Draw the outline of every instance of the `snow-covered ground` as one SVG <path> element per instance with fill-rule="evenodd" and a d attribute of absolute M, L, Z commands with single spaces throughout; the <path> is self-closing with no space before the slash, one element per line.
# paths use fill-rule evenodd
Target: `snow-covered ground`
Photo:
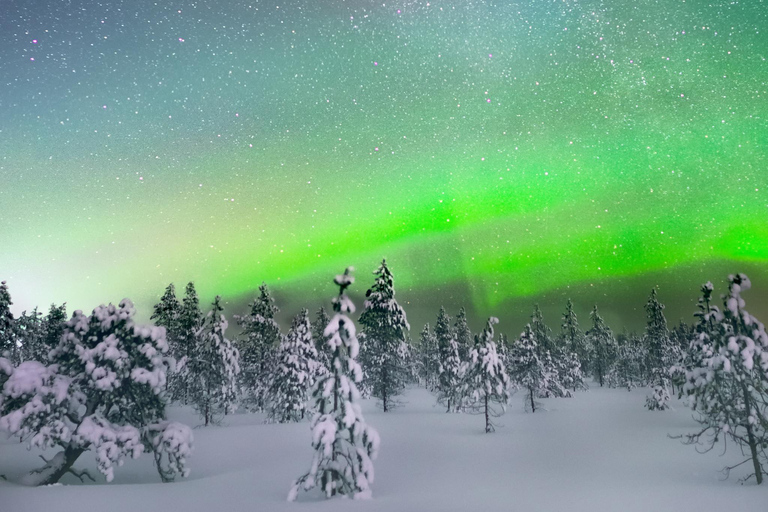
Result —
<path fill-rule="evenodd" d="M 285 502 L 292 480 L 307 471 L 311 456 L 309 424 L 262 424 L 262 416 L 239 414 L 225 418 L 222 426 L 195 429 L 195 448 L 190 479 L 162 485 L 148 455 L 116 469 L 114 482 L 108 485 L 96 471 L 92 456 L 86 452 L 75 467 L 90 469 L 99 482 L 83 484 L 68 474 L 61 485 L 43 488 L 28 488 L 13 483 L 24 473 L 42 464 L 35 451 L 30 452 L 16 440 L 0 440 L 0 474 L 5 474 L 11 482 L 0 481 L 0 512 L 54 511 L 59 512 L 90 510 L 115 512 L 126 511 L 236 512 L 241 511 L 436 511 L 582 511 L 586 512 L 629 511 L 764 511 L 768 509 L 768 485 L 739 484 L 737 480 L 748 472 L 745 464 L 724 481 L 720 469 L 739 460 L 736 453 L 721 455 L 720 449 L 703 455 L 667 436 L 692 431 L 696 425 L 689 410 L 676 401 L 671 411 L 649 412 L 643 407 L 647 390 L 592 389 L 571 399 L 543 399 L 547 411 L 524 413 L 521 393 L 514 396 L 507 414 L 498 419 L 497 433 L 485 434 L 482 416 L 445 414 L 424 389 L 412 389 L 405 395 L 406 406 L 384 415 L 370 401 L 363 404 L 366 421 L 378 429 L 382 439 L 371 501 L 327 500 L 315 493 L 300 494 L 297 503 Z M 173 409 L 171 417 L 192 425 L 200 422 L 187 410 Z"/>

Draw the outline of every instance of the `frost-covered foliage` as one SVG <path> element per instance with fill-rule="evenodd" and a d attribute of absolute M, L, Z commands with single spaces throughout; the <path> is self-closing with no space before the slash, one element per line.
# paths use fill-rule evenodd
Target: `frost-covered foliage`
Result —
<path fill-rule="evenodd" d="M 683 437 L 686 442 L 711 450 L 718 440 L 732 440 L 748 457 L 738 465 L 751 461 L 755 471 L 747 478 L 754 476 L 758 484 L 762 482 L 765 471 L 763 465 L 767 462 L 768 432 L 768 335 L 763 324 L 746 311 L 742 292 L 750 289 L 751 284 L 746 274 L 729 275 L 729 292 L 724 297 L 724 307 L 722 311 L 710 304 L 713 285 L 707 282 L 702 288 L 703 297 L 699 302 L 697 337 L 688 349 L 696 353 L 691 357 L 692 367 L 687 369 L 683 391 L 689 405 L 696 411 L 701 430 Z M 725 468 L 726 474 L 733 466 Z"/>
<path fill-rule="evenodd" d="M 553 371 L 548 352 L 541 352 L 536 343 L 536 338 L 529 323 L 518 340 L 512 345 L 509 356 L 509 372 L 512 382 L 516 387 L 525 391 L 524 401 L 526 410 L 534 412 L 540 407 L 540 403 L 536 399 L 540 397 L 552 396 L 550 390 L 553 385 Z"/>
<path fill-rule="evenodd" d="M 395 298 L 393 276 L 384 259 L 381 264 L 374 272 L 376 278 L 374 284 L 366 293 L 364 309 L 359 318 L 365 337 L 366 347 L 361 359 L 372 395 L 377 398 L 385 413 L 399 405 L 397 398 L 403 391 L 410 378 L 409 358 L 410 350 L 407 340 L 407 333 L 410 328 L 404 311 Z"/>
<path fill-rule="evenodd" d="M 635 335 L 620 334 L 617 340 L 616 356 L 606 378 L 608 386 L 615 388 L 623 387 L 630 391 L 634 388 L 645 385 L 647 373 L 645 369 L 647 358 L 646 350 L 642 340 Z"/>
<path fill-rule="evenodd" d="M 22 361 L 36 360 L 39 361 L 47 361 L 47 354 L 48 350 L 43 343 L 43 336 L 44 336 L 42 315 L 36 307 L 29 313 L 23 311 L 21 315 L 16 319 L 15 324 L 16 353 L 15 361 L 17 364 Z"/>
<path fill-rule="evenodd" d="M 566 310 L 562 317 L 561 332 L 560 336 L 564 347 L 568 354 L 575 354 L 579 362 L 581 372 L 585 372 L 589 369 L 590 349 L 586 337 L 579 325 L 577 316 L 574 310 L 572 301 L 569 298 L 566 305 Z"/>
<path fill-rule="evenodd" d="M 9 308 L 13 303 L 5 280 L 0 283 L 0 356 L 10 359 L 13 359 L 16 346 L 14 327 L 15 325 L 14 318 Z"/>
<path fill-rule="evenodd" d="M 468 324 L 467 314 L 464 307 L 462 307 L 457 315 L 452 334 L 455 338 L 458 345 L 460 361 L 464 362 L 467 361 L 468 355 L 473 345 L 473 336 Z M 438 332 L 438 328 L 436 325 L 436 332 Z"/>
<path fill-rule="evenodd" d="M 510 382 L 503 361 L 498 355 L 493 326 L 498 323 L 498 318 L 490 317 L 483 332 L 477 336 L 474 347 L 469 351 L 469 358 L 466 364 L 464 384 L 466 388 L 464 395 L 467 400 L 466 407 L 469 411 L 483 413 L 485 420 L 485 433 L 494 432 L 495 428 L 491 418 L 500 415 L 494 409 L 494 404 L 498 405 L 503 413 L 509 398 Z"/>
<path fill-rule="evenodd" d="M 267 411 L 268 415 L 268 420 L 283 423 L 301 421 L 305 416 L 309 392 L 318 375 L 318 368 L 317 353 L 312 339 L 310 322 L 307 309 L 303 309 L 293 320 L 291 328 L 279 346 L 276 359 L 278 363 L 272 373 L 272 379 L 269 387 Z"/>
<path fill-rule="evenodd" d="M 187 466 L 187 459 L 191 456 L 193 449 L 193 439 L 192 430 L 186 425 L 176 422 L 165 421 L 148 426 L 146 432 L 154 454 L 156 467 L 163 482 L 174 481 L 176 474 L 188 478 L 190 470 Z"/>
<path fill-rule="evenodd" d="M 438 360 L 437 399 L 439 403 L 446 407 L 446 412 L 457 412 L 461 411 L 463 400 L 463 392 L 464 364 L 460 356 L 460 348 L 455 332 L 450 325 L 450 318 L 441 306 L 435 328 L 435 335 L 438 345 Z"/>
<path fill-rule="evenodd" d="M 228 327 L 228 323 L 223 313 L 220 296 L 216 296 L 204 324 L 197 334 L 197 345 L 194 352 L 195 358 L 189 363 L 190 373 L 191 403 L 203 418 L 206 425 L 216 420 L 217 415 L 230 413 L 235 410 L 237 401 L 237 376 L 240 371 L 238 351 L 226 337 L 225 332 Z"/>
<path fill-rule="evenodd" d="M 371 497 L 370 485 L 374 479 L 374 469 L 372 461 L 376 459 L 380 440 L 377 432 L 365 423 L 359 404 L 360 396 L 355 383 L 360 381 L 362 373 L 356 359 L 359 349 L 354 322 L 347 316 L 355 311 L 354 305 L 346 294 L 346 290 L 354 281 L 349 266 L 342 275 L 336 276 L 334 283 L 339 286 L 339 295 L 334 300 L 333 305 L 335 314 L 324 331 L 332 353 L 331 373 L 320 378 L 313 389 L 312 396 L 315 413 L 311 423 L 312 433 L 312 447 L 315 452 L 310 470 L 295 481 L 288 495 L 288 501 L 294 501 L 300 489 L 309 490 L 319 485 L 324 494 L 329 497 L 339 494 L 365 500 Z"/>
<path fill-rule="evenodd" d="M 560 344 L 553 336 L 550 328 L 545 324 L 542 312 L 538 305 L 535 305 L 530 324 L 531 330 L 539 359 L 546 366 L 546 372 L 549 376 L 546 393 L 540 396 L 567 397 L 572 395 L 568 388 L 574 386 L 583 387 L 583 378 L 581 374 L 580 364 L 576 365 L 566 346 Z"/>
<path fill-rule="evenodd" d="M 430 324 L 426 323 L 420 335 L 419 352 L 420 365 L 419 363 L 419 376 L 425 387 L 430 391 L 436 391 L 438 388 L 438 381 L 440 362 L 437 337 L 435 333 L 430 329 Z"/>
<path fill-rule="evenodd" d="M 279 310 L 275 305 L 273 298 L 265 282 L 259 288 L 259 297 L 254 300 L 249 315 L 235 316 L 238 324 L 242 330 L 237 342 L 241 360 L 241 371 L 238 381 L 241 394 L 241 404 L 246 410 L 256 412 L 264 410 L 266 406 L 269 385 L 271 378 L 271 371 L 275 364 L 275 355 L 281 340 L 280 328 L 274 318 Z"/>
<path fill-rule="evenodd" d="M 668 327 L 663 311 L 665 306 L 659 302 L 654 288 L 645 307 L 648 319 L 644 340 L 647 350 L 647 366 L 649 373 L 649 382 L 653 389 L 652 394 L 646 398 L 646 407 L 650 410 L 665 410 L 669 407 L 668 402 L 670 398 L 669 389 L 671 384 L 670 379 L 670 370 L 677 361 L 677 355 L 670 339 Z"/>
<path fill-rule="evenodd" d="M 179 330 L 171 334 L 172 342 L 170 347 L 172 356 L 176 359 L 175 370 L 169 377 L 169 389 L 173 400 L 186 404 L 190 404 L 194 377 L 191 371 L 191 366 L 196 357 L 195 351 L 197 347 L 197 335 L 203 324 L 204 318 L 200 309 L 199 300 L 194 284 L 190 282 L 186 285 L 185 294 L 178 312 L 178 319 L 174 326 Z M 173 300 L 166 292 L 160 306 L 161 315 L 165 316 L 164 320 L 173 325 L 172 316 L 174 307 Z M 164 301 L 170 301 L 170 304 L 163 304 Z"/>
<path fill-rule="evenodd" d="M 318 369 L 318 374 L 327 373 L 330 369 L 331 355 L 329 346 L 327 342 L 328 341 L 324 333 L 325 328 L 331 320 L 324 307 L 320 307 L 316 314 L 316 318 L 312 325 L 312 337 L 318 357 L 317 359 L 319 364 Z"/>
<path fill-rule="evenodd" d="M 14 368 L 5 360 L 0 360 L 0 371 L 6 375 L 0 402 L 0 428 L 29 441 L 28 446 L 42 449 L 60 447 L 61 451 L 42 468 L 32 473 L 25 482 L 36 485 L 56 483 L 66 472 L 74 472 L 72 465 L 85 450 L 94 453 L 99 471 L 111 482 L 115 466 L 120 466 L 127 457 L 135 458 L 145 451 L 154 451 L 153 439 L 166 430 L 155 426 L 164 420 L 165 404 L 161 395 L 166 383 L 166 361 L 163 354 L 167 351 L 164 328 L 138 326 L 132 321 L 135 311 L 131 302 L 125 298 L 119 305 L 98 306 L 89 317 L 78 310 L 67 323 L 58 345 L 50 354 L 50 366 L 37 361 L 27 361 Z M 165 470 L 170 478 L 177 472 L 186 474 L 185 458 L 179 459 L 181 452 L 188 453 L 187 444 L 167 448 L 166 453 L 177 460 L 176 465 Z"/>
<path fill-rule="evenodd" d="M 592 375 L 598 382 L 601 387 L 606 383 L 606 378 L 615 358 L 616 350 L 616 343 L 612 332 L 598 312 L 596 304 L 590 314 L 592 325 L 586 334 L 589 345 L 592 349 L 590 358 Z"/>

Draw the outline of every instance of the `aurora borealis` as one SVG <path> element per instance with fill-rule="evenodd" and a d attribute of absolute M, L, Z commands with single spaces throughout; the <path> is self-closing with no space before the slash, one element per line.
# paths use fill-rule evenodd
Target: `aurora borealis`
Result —
<path fill-rule="evenodd" d="M 230 302 L 246 301 L 263 280 L 291 307 L 331 297 L 330 277 L 349 265 L 357 266 L 359 294 L 369 285 L 376 262 L 386 255 L 396 276 L 399 298 L 433 313 L 443 301 L 466 305 L 481 315 L 514 316 L 518 325 L 535 300 L 558 312 L 571 293 L 585 312 L 594 300 L 630 325 L 642 319 L 642 302 L 654 284 L 669 303 L 683 297 L 689 302 L 670 307 L 672 320 L 692 313 L 699 283 L 745 270 L 754 282 L 754 314 L 768 313 L 768 64 L 768 3 L 761 1 L 408 1 L 318 0 L 197 2 L 13 0 L 0 5 L 0 278 L 8 280 L 17 311 L 56 301 L 85 309 L 129 295 L 145 312 L 169 282 L 195 281 L 205 301 L 218 292 Z"/>

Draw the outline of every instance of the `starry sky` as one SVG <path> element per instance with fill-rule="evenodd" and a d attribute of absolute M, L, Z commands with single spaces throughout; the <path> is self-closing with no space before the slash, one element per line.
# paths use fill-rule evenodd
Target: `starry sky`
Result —
<path fill-rule="evenodd" d="M 274 290 L 286 315 L 332 297 L 331 277 L 349 264 L 357 267 L 359 294 L 370 285 L 377 261 L 386 256 L 395 275 L 398 294 L 418 329 L 441 305 L 470 308 L 478 328 L 487 314 L 509 319 L 509 331 L 520 329 L 534 302 L 540 302 L 554 327 L 568 297 L 574 298 L 582 318 L 596 301 L 616 325 L 642 326 L 644 301 L 654 285 L 668 304 L 668 316 L 690 318 L 701 282 L 721 283 L 729 272 L 747 271 L 757 289 L 747 299 L 755 314 L 768 313 L 768 1 L 641 0 L 634 1 L 466 0 L 294 0 L 280 1 L 5 0 L 0 17 L 0 276 L 8 282 L 16 311 L 60 301 L 85 310 L 129 295 L 146 314 L 168 283 L 194 280 L 205 301 L 220 293 L 236 314 L 263 280 Z"/>

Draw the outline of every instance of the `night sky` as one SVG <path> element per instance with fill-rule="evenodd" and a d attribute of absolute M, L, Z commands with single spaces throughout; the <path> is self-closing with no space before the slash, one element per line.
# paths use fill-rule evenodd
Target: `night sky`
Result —
<path fill-rule="evenodd" d="M 672 321 L 692 315 L 699 285 L 708 279 L 719 285 L 729 272 L 744 271 L 752 278 L 755 290 L 745 296 L 749 310 L 768 321 L 768 1 L 645 0 L 631 1 L 424 1 L 304 0 L 276 1 L 6 0 L 0 6 L 0 278 L 8 281 L 16 312 L 67 300 L 71 310 L 132 297 L 145 318 L 167 284 L 195 281 L 205 303 L 218 293 L 229 303 L 227 314 L 238 313 L 263 280 L 272 287 L 286 316 L 333 296 L 332 276 L 349 264 L 357 267 L 356 293 L 370 286 L 376 262 L 386 256 L 415 332 L 444 304 L 453 310 L 467 305 L 476 327 L 491 313 L 503 319 L 499 329 L 516 335 L 537 300 L 554 328 L 568 296 L 574 298 L 584 326 L 592 303 L 597 302 L 615 329 L 644 324 L 643 303 L 655 285 Z"/>

